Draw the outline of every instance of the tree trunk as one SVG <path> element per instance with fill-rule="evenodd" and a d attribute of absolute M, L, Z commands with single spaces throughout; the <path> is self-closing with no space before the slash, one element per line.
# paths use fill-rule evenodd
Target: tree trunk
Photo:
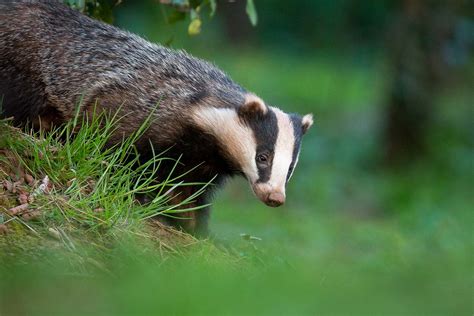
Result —
<path fill-rule="evenodd" d="M 392 82 L 390 87 L 383 134 L 384 156 L 385 163 L 389 165 L 396 165 L 405 163 L 422 156 L 426 149 L 426 134 L 431 124 L 437 90 L 440 86 L 447 65 L 443 58 L 443 50 L 452 34 L 455 18 L 453 7 L 441 1 L 405 0 L 402 3 L 401 13 L 389 35 L 392 73 Z"/>

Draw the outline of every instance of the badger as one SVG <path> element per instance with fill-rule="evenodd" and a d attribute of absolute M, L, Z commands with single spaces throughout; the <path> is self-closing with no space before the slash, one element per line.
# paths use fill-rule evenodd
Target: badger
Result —
<path fill-rule="evenodd" d="M 213 64 L 194 57 L 181 50 L 174 50 L 149 42 L 138 36 L 90 18 L 57 1 L 34 1 L 9 1 L 0 3 L 0 96 L 3 100 L 3 117 L 12 117 L 15 124 L 29 123 L 45 128 L 64 123 L 73 118 L 76 112 L 86 115 L 94 111 L 118 111 L 123 114 L 117 129 L 109 142 L 115 144 L 138 129 L 152 113 L 152 120 L 149 127 L 136 145 L 142 159 L 151 159 L 154 153 L 166 151 L 166 156 L 180 161 L 173 173 L 184 174 L 182 181 L 188 183 L 213 183 L 187 207 L 191 208 L 208 205 L 215 189 L 233 175 L 242 175 L 247 179 L 255 195 L 268 206 L 277 207 L 285 202 L 285 188 L 298 162 L 302 137 L 313 124 L 312 115 L 289 114 L 264 102 L 260 97 L 237 84 Z M 194 212 L 185 212 L 171 224 L 193 234 L 208 235 L 209 206 Z M 202 185 L 176 187 L 171 203 L 179 203 L 196 193 Z M 164 180 L 175 164 L 161 166 L 157 181 Z"/>

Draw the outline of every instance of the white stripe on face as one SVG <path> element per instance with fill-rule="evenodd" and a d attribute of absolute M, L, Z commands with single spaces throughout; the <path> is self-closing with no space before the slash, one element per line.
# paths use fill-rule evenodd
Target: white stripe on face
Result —
<path fill-rule="evenodd" d="M 274 155 L 271 174 L 268 182 L 271 187 L 273 192 L 277 192 L 285 194 L 285 188 L 288 171 L 293 158 L 293 153 L 295 142 L 294 130 L 290 118 L 287 114 L 276 108 L 272 108 L 277 118 L 278 127 L 279 131 L 275 147 Z"/>
<path fill-rule="evenodd" d="M 299 150 L 298 152 L 293 165 L 293 170 L 292 168 L 291 172 L 288 177 L 288 181 L 290 180 L 298 163 L 300 152 Z"/>
<path fill-rule="evenodd" d="M 201 107 L 196 109 L 192 116 L 196 124 L 209 133 L 216 137 L 235 161 L 240 164 L 241 171 L 243 172 L 251 183 L 255 183 L 258 179 L 258 169 L 255 161 L 256 149 L 256 141 L 252 130 L 241 122 L 235 110 L 226 108 Z"/>

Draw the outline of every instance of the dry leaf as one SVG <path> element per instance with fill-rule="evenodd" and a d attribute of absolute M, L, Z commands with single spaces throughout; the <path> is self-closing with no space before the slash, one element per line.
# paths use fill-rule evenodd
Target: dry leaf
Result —
<path fill-rule="evenodd" d="M 13 216 L 14 216 L 23 212 L 27 210 L 30 204 L 26 203 L 9 209 L 8 212 Z"/>

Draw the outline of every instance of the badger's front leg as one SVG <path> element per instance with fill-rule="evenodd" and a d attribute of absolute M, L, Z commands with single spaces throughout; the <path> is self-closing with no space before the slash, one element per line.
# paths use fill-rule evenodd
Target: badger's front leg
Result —
<path fill-rule="evenodd" d="M 187 211 L 171 214 L 174 217 L 169 217 L 167 221 L 169 223 L 173 226 L 193 235 L 199 237 L 207 237 L 209 234 L 208 223 L 210 212 L 210 207 L 208 206 L 192 211 Z M 177 205 L 183 202 L 194 194 L 198 189 L 191 187 L 182 187 L 175 193 L 170 202 L 173 205 Z M 204 195 L 202 195 L 195 198 L 192 202 L 182 205 L 179 209 L 189 209 L 208 204 L 207 199 Z"/>
<path fill-rule="evenodd" d="M 180 228 L 184 231 L 193 235 L 197 237 L 205 237 L 209 236 L 208 221 L 210 211 L 209 207 L 205 207 L 198 210 L 179 213 L 178 218 L 173 219 L 173 226 Z"/>

